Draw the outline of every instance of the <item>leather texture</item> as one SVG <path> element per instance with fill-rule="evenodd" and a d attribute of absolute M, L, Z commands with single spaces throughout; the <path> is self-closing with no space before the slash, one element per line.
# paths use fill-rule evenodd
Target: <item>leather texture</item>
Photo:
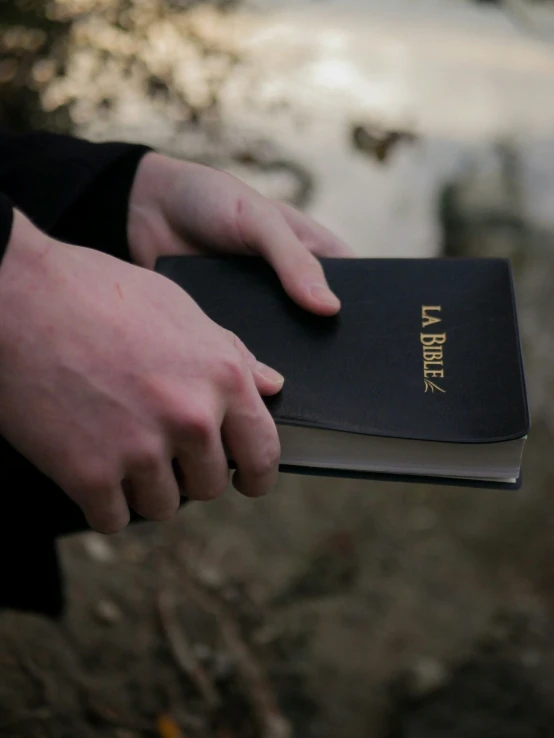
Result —
<path fill-rule="evenodd" d="M 258 359 L 280 371 L 287 378 L 281 394 L 267 401 L 276 422 L 388 437 L 456 443 L 488 443 L 524 437 L 530 427 L 510 261 L 502 259 L 327 259 L 321 260 L 329 283 L 342 302 L 341 314 L 333 318 L 316 317 L 302 310 L 288 298 L 270 267 L 257 257 L 165 257 L 159 260 L 155 269 L 184 288 L 214 321 L 237 334 Z M 444 349 L 444 378 L 435 380 L 445 392 L 425 390 L 421 332 L 446 334 Z M 422 306 L 441 306 L 439 323 L 422 329 Z"/>

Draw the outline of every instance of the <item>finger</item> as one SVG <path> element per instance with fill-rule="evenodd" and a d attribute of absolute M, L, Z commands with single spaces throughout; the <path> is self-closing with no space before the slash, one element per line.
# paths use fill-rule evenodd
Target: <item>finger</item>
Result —
<path fill-rule="evenodd" d="M 80 499 L 76 499 L 84 514 L 90 527 L 97 532 L 105 534 L 114 534 L 120 532 L 128 525 L 130 518 L 130 513 L 128 505 L 121 487 L 114 487 L 95 490 Z"/>
<path fill-rule="evenodd" d="M 182 492 L 189 500 L 200 501 L 210 501 L 218 498 L 225 492 L 229 485 L 230 474 L 228 461 L 222 443 L 220 429 L 214 426 L 214 432 L 206 435 L 204 438 L 184 443 L 177 455 Z"/>
<path fill-rule="evenodd" d="M 257 497 L 266 494 L 277 482 L 280 446 L 276 427 L 272 418 L 256 390 L 254 379 L 250 377 L 244 392 L 236 394 L 226 415 L 222 427 L 223 438 L 231 456 L 237 467 L 233 480 L 234 487 L 247 497 Z"/>
<path fill-rule="evenodd" d="M 180 494 L 178 485 L 169 459 L 160 458 L 159 460 L 152 460 L 137 466 L 127 476 L 126 495 L 128 503 L 137 514 L 148 520 L 162 521 L 172 518 L 180 506 Z"/>
<path fill-rule="evenodd" d="M 274 395 L 282 389 L 284 382 L 284 377 L 278 372 L 267 365 L 258 361 L 241 340 L 232 332 L 226 331 L 228 337 L 239 352 L 253 375 L 258 391 L 261 395 Z"/>
<path fill-rule="evenodd" d="M 268 205 L 246 216 L 241 229 L 244 240 L 251 249 L 260 254 L 271 264 L 277 273 L 285 290 L 294 301 L 305 309 L 320 315 L 334 315 L 340 310 L 340 301 L 332 292 L 327 283 L 321 264 L 300 241 L 278 209 Z"/>
<path fill-rule="evenodd" d="M 308 215 L 283 202 L 277 202 L 276 205 L 289 225 L 297 236 L 313 254 L 323 257 L 335 257 L 350 258 L 355 256 L 354 249 L 330 231 Z"/>

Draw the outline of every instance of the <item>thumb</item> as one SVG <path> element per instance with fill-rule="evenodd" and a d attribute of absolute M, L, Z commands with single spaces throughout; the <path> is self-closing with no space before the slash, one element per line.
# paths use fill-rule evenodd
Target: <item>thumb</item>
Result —
<path fill-rule="evenodd" d="M 239 352 L 245 361 L 252 374 L 257 388 L 261 395 L 273 395 L 277 393 L 281 390 L 284 383 L 284 378 L 280 373 L 263 363 L 258 361 L 241 340 L 233 333 L 227 332 L 235 347 Z"/>

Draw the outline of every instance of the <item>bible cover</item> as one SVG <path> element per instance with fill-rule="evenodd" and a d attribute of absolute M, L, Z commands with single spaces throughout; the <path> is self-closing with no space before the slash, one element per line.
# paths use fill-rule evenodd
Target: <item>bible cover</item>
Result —
<path fill-rule="evenodd" d="M 277 424 L 316 428 L 390 439 L 438 442 L 442 444 L 497 444 L 525 437 L 530 427 L 510 261 L 501 259 L 321 259 L 328 282 L 343 304 L 337 317 L 317 317 L 296 306 L 283 290 L 273 270 L 258 257 L 179 257 L 159 258 L 155 270 L 183 287 L 212 320 L 238 335 L 257 358 L 285 375 L 284 389 L 275 397 L 265 399 Z M 444 478 L 432 473 L 407 474 L 302 467 L 284 464 L 281 471 L 384 480 L 423 482 L 497 488 L 519 488 L 522 476 L 511 482 Z"/>

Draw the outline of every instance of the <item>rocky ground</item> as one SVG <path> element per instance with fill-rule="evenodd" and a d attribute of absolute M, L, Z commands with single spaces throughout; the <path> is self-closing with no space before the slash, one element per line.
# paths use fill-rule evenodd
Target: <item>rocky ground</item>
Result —
<path fill-rule="evenodd" d="M 305 3 L 279 9 L 272 3 L 112 0 L 57 0 L 15 3 L 0 7 L 0 120 L 15 129 L 39 126 L 93 137 L 148 141 L 164 151 L 227 167 L 267 193 L 304 207 L 350 240 L 363 255 L 503 254 L 514 260 L 533 418 L 522 492 L 513 493 L 283 477 L 271 497 L 252 503 L 231 491 L 217 503 L 190 506 L 170 525 L 143 525 L 108 540 L 89 533 L 60 543 L 69 586 L 69 609 L 61 624 L 13 613 L 0 615 L 0 735 L 16 737 L 307 738 L 534 737 L 554 735 L 553 503 L 554 467 L 554 237 L 553 199 L 554 49 L 549 40 L 544 4 L 525 4 L 525 23 L 490 3 L 439 2 L 385 3 Z"/>

